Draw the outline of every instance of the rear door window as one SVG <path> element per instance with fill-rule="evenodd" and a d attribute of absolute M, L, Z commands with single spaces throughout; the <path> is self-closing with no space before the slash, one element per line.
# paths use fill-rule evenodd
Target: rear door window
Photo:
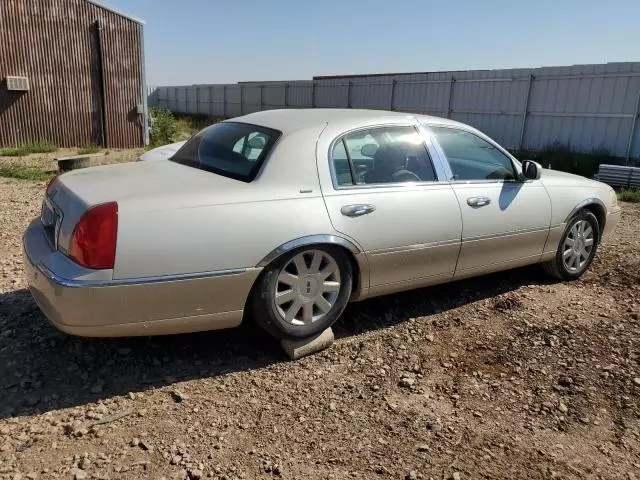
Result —
<path fill-rule="evenodd" d="M 185 165 L 247 182 L 252 181 L 256 176 L 265 158 L 281 134 L 279 131 L 260 126 L 242 123 L 230 122 L 223 122 L 208 127 L 197 134 L 184 145 L 170 160 Z"/>
<path fill-rule="evenodd" d="M 392 127 L 378 127 L 364 130 L 347 135 L 335 143 L 332 155 L 333 165 L 337 186 L 432 181 L 436 180 L 435 172 L 422 137 L 414 127 L 396 126 Z"/>

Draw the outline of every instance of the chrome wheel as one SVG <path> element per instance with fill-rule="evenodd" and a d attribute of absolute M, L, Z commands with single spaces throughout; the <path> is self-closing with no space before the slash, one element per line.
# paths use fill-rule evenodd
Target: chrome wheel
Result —
<path fill-rule="evenodd" d="M 594 231 L 588 220 L 578 220 L 572 227 L 566 237 L 563 245 L 562 258 L 564 267 L 571 273 L 577 273 L 584 269 L 588 264 L 590 256 L 594 246 Z"/>
<path fill-rule="evenodd" d="M 287 262 L 278 274 L 274 295 L 274 301 L 277 312 L 285 322 L 294 325 L 306 325 L 311 324 L 321 319 L 330 312 L 338 297 L 341 287 L 340 269 L 334 258 L 327 252 L 320 250 L 307 250 L 297 254 Z"/>

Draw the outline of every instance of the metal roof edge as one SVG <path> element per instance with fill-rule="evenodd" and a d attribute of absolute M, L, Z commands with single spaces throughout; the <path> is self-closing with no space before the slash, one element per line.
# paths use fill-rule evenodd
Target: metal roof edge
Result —
<path fill-rule="evenodd" d="M 104 9 L 121 16 L 144 26 L 146 23 L 145 21 L 137 17 L 132 16 L 112 7 L 105 4 L 98 0 L 86 0 L 87 2 Z"/>
<path fill-rule="evenodd" d="M 588 64 L 557 65 L 545 66 L 519 67 L 499 68 L 489 69 L 491 68 L 477 69 L 459 69 L 441 70 L 421 71 L 393 72 L 381 73 L 370 73 L 334 75 L 314 75 L 312 78 L 313 81 L 326 80 L 335 80 L 355 78 L 364 78 L 390 76 L 421 75 L 440 73 L 493 72 L 513 70 L 528 70 L 532 71 L 536 70 L 552 68 L 566 68 L 592 66 L 604 66 L 614 64 L 620 64 L 629 65 L 640 64 L 638 61 L 630 61 L 628 62 L 611 62 Z"/>

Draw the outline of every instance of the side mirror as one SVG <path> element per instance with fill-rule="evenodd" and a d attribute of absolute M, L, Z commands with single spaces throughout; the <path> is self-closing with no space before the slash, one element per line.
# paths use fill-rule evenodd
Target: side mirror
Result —
<path fill-rule="evenodd" d="M 522 163 L 522 173 L 525 180 L 537 180 L 541 178 L 542 170 L 542 166 L 538 163 L 531 160 L 524 160 Z"/>

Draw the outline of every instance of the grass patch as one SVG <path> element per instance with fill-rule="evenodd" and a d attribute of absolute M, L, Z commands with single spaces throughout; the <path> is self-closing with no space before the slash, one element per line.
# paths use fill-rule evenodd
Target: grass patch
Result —
<path fill-rule="evenodd" d="M 94 144 L 88 144 L 78 149 L 78 152 L 77 150 L 78 155 L 93 154 L 100 152 L 102 149 L 102 147 L 98 145 Z"/>
<path fill-rule="evenodd" d="M 575 174 L 591 178 L 597 173 L 600 164 L 608 164 L 619 165 L 624 164 L 624 159 L 613 155 L 607 150 L 603 148 L 597 149 L 590 152 L 579 152 L 572 150 L 570 146 L 557 143 L 548 146 L 541 151 L 534 152 L 525 150 L 511 152 L 520 160 L 529 159 L 540 163 L 543 167 Z"/>
<path fill-rule="evenodd" d="M 37 141 L 33 142 L 29 142 L 17 147 L 6 148 L 0 149 L 0 156 L 9 156 L 20 157 L 37 153 L 50 153 L 55 151 L 59 148 L 55 144 L 45 141 Z"/>
<path fill-rule="evenodd" d="M 8 164 L 6 165 L 0 165 L 0 177 L 13 178 L 24 180 L 42 181 L 46 181 L 53 177 L 57 172 L 49 172 L 36 168 L 13 164 Z"/>
<path fill-rule="evenodd" d="M 179 135 L 183 137 L 182 140 L 190 138 L 194 134 L 207 127 L 222 120 L 224 118 L 199 114 L 197 115 L 177 115 L 176 120 Z"/>
<path fill-rule="evenodd" d="M 154 148 L 179 141 L 178 136 L 178 128 L 176 120 L 172 113 L 168 110 L 155 108 L 151 110 L 151 122 L 150 143 L 149 147 Z"/>
<path fill-rule="evenodd" d="M 150 111 L 151 119 L 151 125 L 150 144 L 145 148 L 148 150 L 169 144 L 189 139 L 192 136 L 204 128 L 218 122 L 221 118 L 212 116 L 202 115 L 180 115 L 176 116 L 168 110 L 159 108 L 155 108 Z"/>
<path fill-rule="evenodd" d="M 629 202 L 634 203 L 640 203 L 640 189 L 629 189 L 623 188 L 618 192 L 618 196 L 621 201 Z"/>

